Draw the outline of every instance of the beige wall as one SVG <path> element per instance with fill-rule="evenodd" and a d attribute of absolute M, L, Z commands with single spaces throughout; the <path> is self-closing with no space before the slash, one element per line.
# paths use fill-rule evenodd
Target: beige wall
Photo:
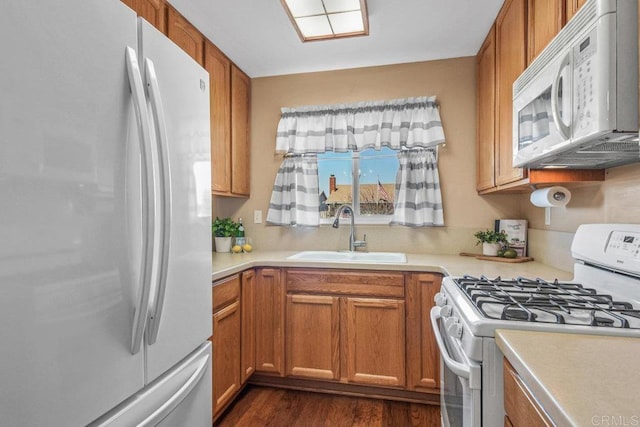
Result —
<path fill-rule="evenodd" d="M 578 226 L 584 223 L 640 223 L 640 164 L 634 164 L 606 170 L 605 175 L 605 181 L 596 183 L 565 185 L 572 193 L 571 201 L 565 208 L 551 208 L 551 225 L 544 225 L 544 208 L 538 208 L 529 203 L 529 193 L 521 195 L 523 218 L 529 219 L 529 249 L 532 256 L 545 263 L 560 268 L 564 268 L 571 263 L 570 248 L 571 240 Z"/>
<path fill-rule="evenodd" d="M 359 237 L 366 232 L 370 250 L 380 250 L 452 254 L 464 251 L 478 251 L 472 236 L 476 230 L 491 227 L 495 218 L 525 218 L 530 222 L 530 254 L 539 260 L 559 268 L 569 269 L 571 264 L 569 249 L 572 236 L 579 224 L 598 222 L 640 222 L 640 163 L 608 170 L 605 182 L 566 186 L 572 191 L 572 200 L 566 208 L 552 209 L 551 226 L 544 225 L 544 209 L 535 207 L 529 203 L 529 194 L 477 196 L 475 189 L 475 59 L 470 57 L 437 61 L 252 79 L 251 142 L 251 199 L 213 198 L 213 215 L 242 217 L 257 249 L 343 249 L 347 246 L 348 226 L 336 230 L 326 226 L 314 229 L 275 227 L 253 223 L 253 210 L 262 210 L 265 218 L 275 175 L 282 159 L 275 155 L 275 134 L 281 107 L 320 104 L 329 104 L 388 99 L 426 95 L 437 95 L 447 143 L 440 151 L 440 169 L 446 227 L 416 229 L 382 226 L 358 226 Z"/>
<path fill-rule="evenodd" d="M 544 224 L 544 209 L 535 207 L 528 202 L 529 193 L 523 196 L 523 213 L 529 220 L 532 228 L 573 233 L 581 223 L 636 223 L 640 222 L 640 163 L 605 170 L 605 181 L 596 183 L 565 185 L 571 191 L 572 199 L 565 208 L 551 208 L 551 224 L 548 226 Z"/>
<path fill-rule="evenodd" d="M 265 218 L 276 172 L 282 159 L 275 155 L 275 135 L 281 107 L 308 105 L 345 103 L 369 100 L 380 100 L 428 95 L 437 95 L 447 143 L 440 151 L 440 174 L 445 212 L 445 227 L 413 229 L 404 227 L 374 226 L 358 226 L 359 237 L 366 232 L 370 250 L 403 250 L 408 252 L 451 253 L 476 250 L 473 234 L 477 229 L 492 227 L 495 218 L 521 218 L 520 198 L 516 195 L 477 196 L 475 189 L 475 109 L 475 59 L 470 57 L 436 61 L 252 79 L 251 146 L 251 199 L 215 198 L 213 203 L 214 215 L 242 217 L 257 249 L 343 249 L 347 246 L 348 226 L 336 230 L 324 225 L 318 229 L 296 229 L 253 224 L 253 210 L 262 210 Z"/>

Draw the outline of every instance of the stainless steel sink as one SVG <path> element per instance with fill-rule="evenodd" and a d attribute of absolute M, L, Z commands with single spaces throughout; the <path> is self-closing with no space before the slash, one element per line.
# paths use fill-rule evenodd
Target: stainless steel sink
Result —
<path fill-rule="evenodd" d="M 360 252 L 338 251 L 303 251 L 287 257 L 286 259 L 306 261 L 333 262 L 356 263 L 381 263 L 398 264 L 407 262 L 405 253 L 385 252 Z"/>

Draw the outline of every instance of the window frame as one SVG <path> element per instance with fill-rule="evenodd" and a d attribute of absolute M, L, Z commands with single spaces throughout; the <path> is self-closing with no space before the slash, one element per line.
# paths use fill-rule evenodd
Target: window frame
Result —
<path fill-rule="evenodd" d="M 354 214 L 354 220 L 355 224 L 374 225 L 388 225 L 391 221 L 394 215 L 361 215 L 360 210 L 360 203 L 352 203 Z M 360 200 L 360 152 L 356 151 L 350 150 L 351 156 L 351 173 L 352 195 L 352 200 Z M 332 225 L 336 217 L 321 218 L 320 219 L 320 225 Z M 341 225 L 346 224 L 350 224 L 350 217 L 341 217 L 339 223 Z M 322 162 L 324 160 L 320 157 L 323 153 L 318 155 L 318 163 Z"/>

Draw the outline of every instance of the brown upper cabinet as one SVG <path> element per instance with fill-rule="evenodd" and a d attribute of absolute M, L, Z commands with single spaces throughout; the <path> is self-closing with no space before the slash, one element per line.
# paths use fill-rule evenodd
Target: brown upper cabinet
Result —
<path fill-rule="evenodd" d="M 249 174 L 250 165 L 249 152 L 249 119 L 250 97 L 250 79 L 219 50 L 212 44 L 207 42 L 205 46 L 205 67 L 210 74 L 211 120 L 212 189 L 212 193 L 216 195 L 248 197 L 250 193 Z"/>
<path fill-rule="evenodd" d="M 565 4 L 566 0 L 528 0 L 528 63 L 531 63 L 561 29 L 565 21 Z"/>
<path fill-rule="evenodd" d="M 496 57 L 495 24 L 487 36 L 476 58 L 477 68 L 477 187 L 478 191 L 495 188 L 495 127 L 496 123 L 495 116 L 495 83 Z"/>
<path fill-rule="evenodd" d="M 121 1 L 135 11 L 140 16 L 150 23 L 156 28 L 163 33 L 166 34 L 166 27 L 167 5 L 163 0 L 123 0 Z"/>
<path fill-rule="evenodd" d="M 526 23 L 526 0 L 507 0 L 497 17 L 496 24 L 496 124 L 497 167 L 495 180 L 497 185 L 508 184 L 526 177 L 526 170 L 512 167 L 513 148 L 512 143 L 512 117 L 513 113 L 512 92 L 513 83 L 525 69 L 527 64 L 526 47 L 527 28 Z"/>
<path fill-rule="evenodd" d="M 530 185 L 549 185 L 585 181 L 604 181 L 604 170 L 531 170 L 512 167 L 513 152 L 512 103 L 513 96 L 512 87 L 514 82 L 539 52 L 545 48 L 561 28 L 564 8 L 569 8 L 563 1 L 547 0 L 507 0 L 504 4 L 477 55 L 477 174 L 476 189 L 481 194 L 512 191 L 530 191 Z"/>
<path fill-rule="evenodd" d="M 231 81 L 231 61 L 218 49 L 208 41 L 205 45 L 205 68 L 209 72 L 210 80 L 211 135 L 211 155 L 213 164 L 212 173 L 212 192 L 217 193 L 230 193 L 231 147 L 231 113 L 230 109 L 231 103 L 230 97 Z"/>
<path fill-rule="evenodd" d="M 188 21 L 174 9 L 168 6 L 167 19 L 167 36 L 175 43 L 200 64 L 203 65 L 205 39 L 203 35 Z"/>
<path fill-rule="evenodd" d="M 565 22 L 568 22 L 575 14 L 586 2 L 586 0 L 566 0 L 566 18 Z"/>
<path fill-rule="evenodd" d="M 165 34 L 175 43 L 208 71 L 210 76 L 210 96 L 212 176 L 211 181 L 213 195 L 246 197 L 250 196 L 250 157 L 249 122 L 251 85 L 250 78 L 231 62 L 227 56 L 208 40 L 188 21 L 164 0 L 121 0 L 127 5 Z"/>
<path fill-rule="evenodd" d="M 250 192 L 250 172 L 249 131 L 250 97 L 250 78 L 232 63 L 231 72 L 231 185 L 231 191 L 232 195 L 245 196 L 249 196 Z"/>

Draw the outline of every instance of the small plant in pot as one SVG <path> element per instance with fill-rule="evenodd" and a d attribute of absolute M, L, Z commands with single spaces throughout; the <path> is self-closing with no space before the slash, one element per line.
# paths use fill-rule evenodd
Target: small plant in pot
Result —
<path fill-rule="evenodd" d="M 212 232 L 215 242 L 215 248 L 216 252 L 230 252 L 233 237 L 237 236 L 238 224 L 230 218 L 225 218 L 221 219 L 216 217 L 212 224 Z"/>
<path fill-rule="evenodd" d="M 477 239 L 476 245 L 482 243 L 483 247 L 483 255 L 490 256 L 497 256 L 499 251 L 506 245 L 508 241 L 508 237 L 505 231 L 501 231 L 499 232 L 492 230 L 487 229 L 486 231 L 477 231 L 474 235 Z"/>

